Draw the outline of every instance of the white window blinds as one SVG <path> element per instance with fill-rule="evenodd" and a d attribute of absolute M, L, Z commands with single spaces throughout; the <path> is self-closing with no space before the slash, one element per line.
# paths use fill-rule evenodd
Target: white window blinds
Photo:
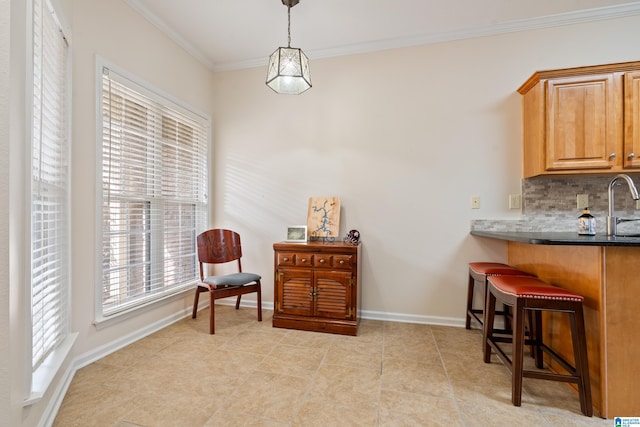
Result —
<path fill-rule="evenodd" d="M 105 317 L 180 291 L 196 282 L 199 278 L 196 250 L 196 236 L 206 225 L 207 201 L 207 158 L 208 125 L 205 120 L 109 68 L 103 66 L 101 110 L 101 163 L 102 207 L 99 220 L 102 226 L 102 282 L 99 291 L 99 307 Z"/>
<path fill-rule="evenodd" d="M 46 0 L 33 0 L 33 98 L 31 160 L 31 307 L 32 333 L 32 362 L 34 371 L 65 338 L 68 331 L 69 265 L 69 176 L 68 106 L 67 93 L 67 62 L 68 46 L 50 5 Z"/>

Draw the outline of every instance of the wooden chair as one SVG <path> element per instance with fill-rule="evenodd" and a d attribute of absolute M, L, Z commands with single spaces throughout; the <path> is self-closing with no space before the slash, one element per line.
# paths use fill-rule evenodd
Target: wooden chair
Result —
<path fill-rule="evenodd" d="M 235 309 L 239 309 L 242 294 L 257 292 L 257 301 L 258 321 L 262 321 L 261 294 L 261 276 L 256 274 L 243 272 L 241 263 L 242 251 L 240 238 L 239 234 L 233 231 L 224 229 L 213 229 L 204 232 L 197 236 L 197 246 L 201 280 L 196 289 L 192 318 L 196 318 L 200 292 L 209 292 L 210 300 L 210 334 L 215 334 L 215 316 L 214 303 L 215 299 L 237 296 Z M 237 261 L 238 273 L 205 277 L 203 264 L 221 264 L 233 261 Z"/>
<path fill-rule="evenodd" d="M 577 385 L 581 410 L 587 416 L 591 417 L 593 413 L 587 354 L 586 337 L 583 310 L 583 296 L 549 284 L 535 277 L 519 276 L 489 276 L 483 330 L 483 354 L 485 363 L 490 363 L 492 349 L 512 373 L 512 404 L 521 407 L 523 378 L 530 378 L 573 383 Z M 571 328 L 571 337 L 575 363 L 571 363 L 543 342 L 541 311 L 547 311 L 565 313 L 569 315 Z M 513 335 L 508 339 L 494 335 L 493 324 L 495 316 L 495 307 L 498 302 L 505 304 L 513 309 Z M 536 368 L 543 368 L 543 351 L 560 364 L 567 374 L 545 371 L 524 369 L 523 360 L 523 348 L 528 340 L 535 348 L 534 356 Z M 533 324 L 531 338 L 527 339 L 524 326 L 525 314 L 533 312 Z M 511 342 L 511 358 L 498 343 Z"/>

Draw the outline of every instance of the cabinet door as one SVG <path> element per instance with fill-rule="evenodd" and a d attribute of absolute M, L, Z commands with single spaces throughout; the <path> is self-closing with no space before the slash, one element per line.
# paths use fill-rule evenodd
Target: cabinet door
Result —
<path fill-rule="evenodd" d="M 313 312 L 314 294 L 312 286 L 312 274 L 311 270 L 295 269 L 288 269 L 284 268 L 278 270 L 275 289 L 276 294 L 275 299 L 277 303 L 276 309 L 279 313 L 283 313 L 295 315 L 310 316 Z"/>
<path fill-rule="evenodd" d="M 626 73 L 624 79 L 625 109 L 624 132 L 625 132 L 624 145 L 624 168 L 640 168 L 640 71 Z"/>
<path fill-rule="evenodd" d="M 343 319 L 351 319 L 354 315 L 354 311 L 352 303 L 352 273 L 345 271 L 323 271 L 316 270 L 315 277 L 316 312 L 317 316 L 328 318 Z"/>
<path fill-rule="evenodd" d="M 546 83 L 547 109 L 546 142 L 546 170 L 579 169 L 601 169 L 605 171 L 612 168 L 618 164 L 618 158 L 623 153 L 617 153 L 618 141 L 620 141 L 621 99 L 617 89 L 615 75 L 611 73 L 607 74 L 550 79 Z"/>

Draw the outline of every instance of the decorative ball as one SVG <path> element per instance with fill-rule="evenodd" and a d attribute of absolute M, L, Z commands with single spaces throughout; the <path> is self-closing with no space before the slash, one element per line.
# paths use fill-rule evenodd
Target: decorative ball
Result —
<path fill-rule="evenodd" d="M 347 234 L 344 240 L 345 242 L 355 244 L 359 242 L 360 235 L 360 231 L 353 229 L 355 230 L 350 230 Z"/>

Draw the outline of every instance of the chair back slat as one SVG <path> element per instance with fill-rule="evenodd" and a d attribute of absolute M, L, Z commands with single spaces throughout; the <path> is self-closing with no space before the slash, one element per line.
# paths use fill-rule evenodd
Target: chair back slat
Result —
<path fill-rule="evenodd" d="M 204 232 L 197 236 L 197 244 L 199 263 L 217 264 L 240 260 L 242 253 L 241 243 L 239 234 L 233 231 L 225 229 L 212 229 Z"/>

